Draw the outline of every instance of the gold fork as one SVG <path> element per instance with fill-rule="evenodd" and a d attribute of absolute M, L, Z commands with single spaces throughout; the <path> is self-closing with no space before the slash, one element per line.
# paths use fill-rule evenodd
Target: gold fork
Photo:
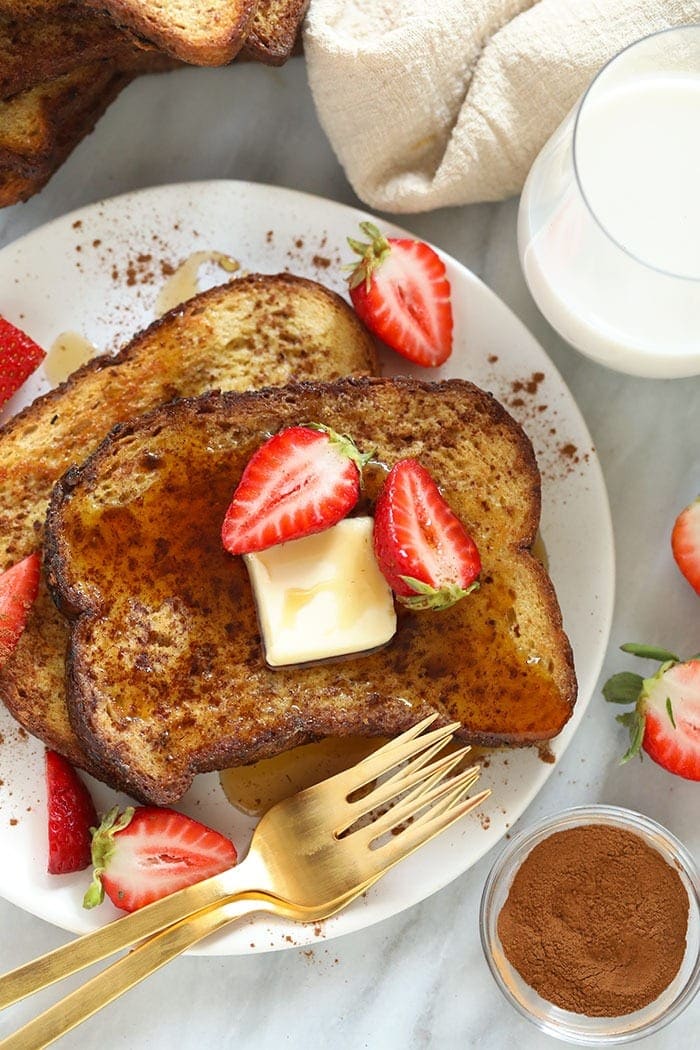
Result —
<path fill-rule="evenodd" d="M 48 1045 L 193 944 L 243 915 L 263 910 L 304 922 L 322 920 L 342 909 L 402 859 L 488 798 L 489 791 L 465 798 L 481 772 L 476 765 L 450 777 L 469 747 L 437 758 L 460 723 L 428 731 L 436 716 L 430 716 L 350 769 L 275 805 L 258 823 L 246 859 L 236 867 L 169 896 L 20 967 L 0 978 L 0 1009 L 138 942 L 145 942 L 0 1043 L 2 1050 L 30 1050 Z"/>

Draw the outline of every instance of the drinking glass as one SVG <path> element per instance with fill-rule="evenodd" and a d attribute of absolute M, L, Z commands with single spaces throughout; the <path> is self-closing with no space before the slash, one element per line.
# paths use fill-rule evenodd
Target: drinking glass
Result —
<path fill-rule="evenodd" d="M 700 374 L 700 23 L 662 31 L 635 42 L 608 62 L 540 153 L 523 189 L 518 219 L 519 252 L 525 278 L 536 303 L 553 327 L 573 346 L 595 360 L 623 372 L 650 377 L 673 377 Z"/>

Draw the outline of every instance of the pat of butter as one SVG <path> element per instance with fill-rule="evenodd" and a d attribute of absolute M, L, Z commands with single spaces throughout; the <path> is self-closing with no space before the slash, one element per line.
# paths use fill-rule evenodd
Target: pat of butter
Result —
<path fill-rule="evenodd" d="M 244 556 L 256 601 L 267 663 L 271 666 L 283 666 L 370 650 L 389 642 L 396 630 L 396 615 L 391 591 L 375 561 L 372 544 L 373 519 L 368 517 L 347 518 L 323 532 L 275 546 L 264 551 Z"/>

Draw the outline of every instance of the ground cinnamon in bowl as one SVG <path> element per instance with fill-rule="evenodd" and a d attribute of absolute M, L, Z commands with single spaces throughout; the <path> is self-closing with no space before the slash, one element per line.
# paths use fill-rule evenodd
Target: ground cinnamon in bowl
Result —
<path fill-rule="evenodd" d="M 579 1045 L 607 1046 L 631 1043 L 668 1025 L 686 1009 L 700 990 L 700 872 L 692 855 L 668 830 L 643 814 L 612 805 L 592 804 L 558 812 L 515 834 L 493 865 L 485 883 L 480 910 L 480 933 L 485 959 L 502 994 L 512 1006 L 548 1035 Z"/>
<path fill-rule="evenodd" d="M 517 871 L 497 920 L 497 933 L 507 960 L 540 996 L 561 1009 L 593 1017 L 619 1017 L 642 1009 L 659 997 L 677 975 L 685 956 L 689 914 L 689 897 L 677 870 L 637 833 L 609 824 L 587 824 L 552 833 L 533 847 Z"/>

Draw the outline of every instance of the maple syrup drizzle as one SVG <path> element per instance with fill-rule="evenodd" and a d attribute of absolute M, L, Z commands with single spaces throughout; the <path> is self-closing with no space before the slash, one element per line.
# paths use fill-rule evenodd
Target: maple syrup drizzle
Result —
<path fill-rule="evenodd" d="M 52 344 L 43 363 L 44 371 L 47 378 L 52 385 L 57 385 L 65 381 L 71 373 L 98 354 L 98 350 L 92 343 L 79 333 L 72 331 L 66 331 L 59 334 Z"/>
<path fill-rule="evenodd" d="M 156 301 L 155 310 L 156 316 L 160 317 L 200 291 L 199 276 L 200 268 L 206 263 L 214 263 L 227 273 L 231 274 L 237 272 L 240 268 L 239 262 L 226 254 L 216 251 L 198 251 L 189 256 L 175 271 L 168 279 L 161 290 Z"/>
<path fill-rule="evenodd" d="M 282 611 L 282 625 L 286 628 L 292 627 L 295 623 L 298 615 L 317 595 L 325 593 L 335 593 L 336 585 L 335 580 L 323 580 L 308 588 L 288 588 L 285 593 Z M 371 587 L 364 578 L 360 576 L 352 590 L 348 590 L 343 603 L 338 612 L 338 626 L 343 630 L 348 630 L 362 614 L 368 600 L 372 599 L 373 593 Z"/>

